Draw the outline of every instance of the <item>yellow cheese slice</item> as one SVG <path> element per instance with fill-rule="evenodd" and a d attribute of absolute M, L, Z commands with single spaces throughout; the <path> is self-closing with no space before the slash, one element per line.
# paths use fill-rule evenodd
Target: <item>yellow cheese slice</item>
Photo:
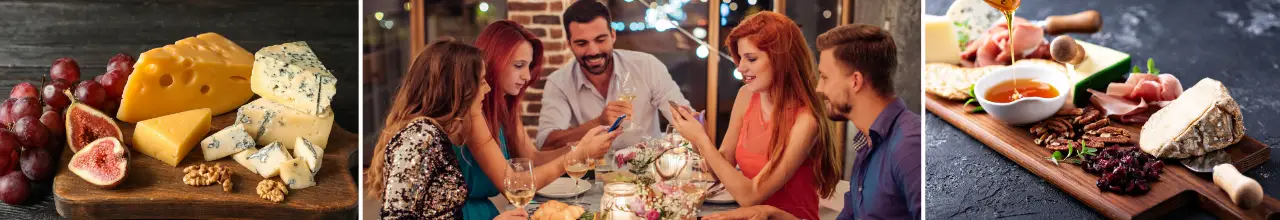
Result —
<path fill-rule="evenodd" d="M 211 110 L 207 108 L 201 108 L 146 120 L 137 123 L 133 135 L 133 148 L 137 151 L 176 167 L 179 162 L 184 158 L 210 129 Z"/>
<path fill-rule="evenodd" d="M 206 33 L 180 40 L 173 44 L 150 50 L 141 54 L 124 90 L 117 116 L 121 121 L 134 122 L 194 109 L 209 108 L 215 116 L 234 110 L 249 100 L 253 95 L 249 82 L 254 61 L 254 55 L 217 33 Z"/>

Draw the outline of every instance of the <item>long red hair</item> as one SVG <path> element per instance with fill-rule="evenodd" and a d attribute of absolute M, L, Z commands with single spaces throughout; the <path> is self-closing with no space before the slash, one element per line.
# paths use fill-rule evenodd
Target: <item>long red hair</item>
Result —
<path fill-rule="evenodd" d="M 485 52 L 484 59 L 487 73 L 486 80 L 496 85 L 493 92 L 488 93 L 483 103 L 482 109 L 488 121 L 488 127 L 496 138 L 500 128 L 504 131 L 506 143 L 510 145 L 518 143 L 513 132 L 525 132 L 516 126 L 522 115 L 521 104 L 526 90 L 532 85 L 539 80 L 544 62 L 542 43 L 535 35 L 516 22 L 509 20 L 501 20 L 488 25 L 481 33 L 474 45 Z M 533 53 L 532 60 L 529 65 L 530 71 L 530 79 L 519 91 L 516 96 L 509 96 L 502 92 L 504 88 L 495 88 L 506 85 L 499 80 L 508 78 L 507 72 L 515 55 L 516 47 L 522 42 L 526 42 L 531 45 Z M 533 155 L 518 155 L 527 157 Z M 518 156 L 512 154 L 513 158 Z"/>
<path fill-rule="evenodd" d="M 834 123 L 826 118 L 825 107 L 819 107 L 819 98 L 815 90 L 817 74 L 813 56 L 808 49 L 806 40 L 799 28 L 793 21 L 781 14 L 765 10 L 743 20 L 729 35 L 726 44 L 735 63 L 741 61 L 738 52 L 738 40 L 748 39 L 769 56 L 773 73 L 772 80 L 773 84 L 767 92 L 777 102 L 773 108 L 772 121 L 777 122 L 771 129 L 772 139 L 770 143 L 770 160 L 780 158 L 796 119 L 796 114 L 788 114 L 803 109 L 812 113 L 819 125 L 810 156 L 818 159 L 814 171 L 819 195 L 825 198 L 831 196 L 842 175 L 843 148 L 835 145 Z M 775 163 L 770 167 L 777 167 Z"/>

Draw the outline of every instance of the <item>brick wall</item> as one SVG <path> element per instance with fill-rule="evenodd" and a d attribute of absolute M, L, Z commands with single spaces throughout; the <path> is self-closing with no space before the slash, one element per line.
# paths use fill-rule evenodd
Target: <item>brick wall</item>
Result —
<path fill-rule="evenodd" d="M 545 61 L 541 79 L 526 91 L 526 99 L 523 106 L 525 113 L 522 119 L 526 127 L 526 131 L 532 137 L 536 136 L 536 130 L 538 115 L 541 105 L 542 90 L 545 84 L 547 75 L 561 67 L 573 57 L 572 53 L 568 50 L 561 21 L 561 15 L 565 7 L 572 3 L 572 0 L 512 0 L 508 3 L 508 19 L 515 21 L 523 25 L 543 41 Z"/>

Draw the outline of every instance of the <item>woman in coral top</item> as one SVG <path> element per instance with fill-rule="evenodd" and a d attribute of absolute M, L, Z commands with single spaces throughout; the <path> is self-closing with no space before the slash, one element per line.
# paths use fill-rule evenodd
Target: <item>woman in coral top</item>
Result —
<path fill-rule="evenodd" d="M 728 129 L 719 149 L 711 142 L 702 126 L 688 109 L 676 109 L 675 128 L 693 143 L 715 175 L 741 206 L 771 205 L 803 219 L 818 219 L 819 199 L 830 197 L 839 181 L 843 149 L 835 145 L 833 122 L 826 120 L 825 108 L 816 106 L 820 102 L 815 89 L 817 76 L 813 58 L 797 25 L 784 15 L 765 11 L 749 17 L 730 33 L 726 44 L 746 84 L 740 89 L 732 110 Z"/>

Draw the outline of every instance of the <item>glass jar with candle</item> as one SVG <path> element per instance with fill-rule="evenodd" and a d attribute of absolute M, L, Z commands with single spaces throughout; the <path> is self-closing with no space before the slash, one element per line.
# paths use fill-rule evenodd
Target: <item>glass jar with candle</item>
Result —
<path fill-rule="evenodd" d="M 632 210 L 631 204 L 642 202 L 638 196 L 637 191 L 639 187 L 635 184 L 618 182 L 620 183 L 610 183 L 604 186 L 604 193 L 601 199 L 601 213 L 605 213 L 605 219 L 616 220 L 644 219 L 634 213 L 638 210 Z"/>

